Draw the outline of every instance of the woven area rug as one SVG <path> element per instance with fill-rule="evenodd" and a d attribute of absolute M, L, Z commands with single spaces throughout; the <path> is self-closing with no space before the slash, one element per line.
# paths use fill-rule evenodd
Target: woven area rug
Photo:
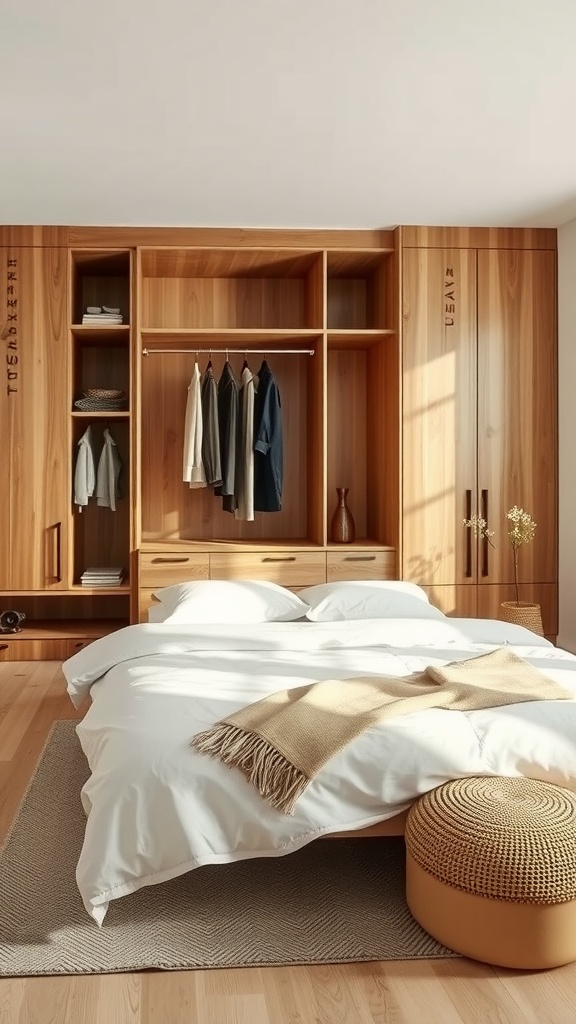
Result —
<path fill-rule="evenodd" d="M 183 876 L 112 902 L 103 927 L 99 929 L 83 908 L 75 882 L 75 868 L 86 825 L 78 794 L 89 772 L 72 722 L 56 722 L 13 828 L 0 857 L 0 975 L 84 974 L 149 969 L 173 969 L 307 964 L 455 956 L 426 934 L 411 917 L 404 900 L 404 854 L 403 839 L 322 840 L 286 857 L 247 860 L 237 864 L 200 868 Z"/>

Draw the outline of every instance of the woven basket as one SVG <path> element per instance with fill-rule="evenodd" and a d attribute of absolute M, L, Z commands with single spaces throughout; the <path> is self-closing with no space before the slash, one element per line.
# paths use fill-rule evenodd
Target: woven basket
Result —
<path fill-rule="evenodd" d="M 536 603 L 524 602 L 505 601 L 501 603 L 501 614 L 500 616 L 502 620 L 520 625 L 541 636 L 544 636 L 540 605 Z"/>
<path fill-rule="evenodd" d="M 84 396 L 88 398 L 120 399 L 125 398 L 125 392 L 121 390 L 117 389 L 89 388 L 84 391 Z"/>

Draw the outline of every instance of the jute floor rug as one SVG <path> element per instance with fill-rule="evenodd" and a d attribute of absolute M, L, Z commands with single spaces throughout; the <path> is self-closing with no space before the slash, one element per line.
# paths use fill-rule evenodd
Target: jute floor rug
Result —
<path fill-rule="evenodd" d="M 411 917 L 404 900 L 404 852 L 402 839 L 318 841 L 291 855 L 198 869 L 170 882 L 144 889 L 112 903 L 103 928 L 99 929 L 83 908 L 75 882 L 75 867 L 82 841 L 85 821 L 78 796 L 88 771 L 72 722 L 58 722 L 53 729 L 11 833 L 0 856 L 0 975 L 21 975 L 106 973 L 154 968 L 173 969 L 306 964 L 454 956 L 425 933 Z"/>

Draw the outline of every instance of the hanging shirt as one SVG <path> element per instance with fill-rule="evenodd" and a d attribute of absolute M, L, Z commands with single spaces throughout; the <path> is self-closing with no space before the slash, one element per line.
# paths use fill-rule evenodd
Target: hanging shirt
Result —
<path fill-rule="evenodd" d="M 253 447 L 254 431 L 254 412 L 255 390 L 257 386 L 257 379 L 246 364 L 242 370 L 239 394 L 239 422 L 237 436 L 235 494 L 237 508 L 235 514 L 236 518 L 248 521 L 254 521 L 254 451 Z"/>
<path fill-rule="evenodd" d="M 259 373 L 258 389 L 255 396 L 254 413 L 254 511 L 272 512 L 281 510 L 283 475 L 283 450 L 281 408 L 279 389 L 266 361 L 263 361 Z"/>
<path fill-rule="evenodd" d="M 235 494 L 235 474 L 238 416 L 238 401 L 239 389 L 230 364 L 226 359 L 218 385 L 218 413 L 222 482 L 220 486 L 215 487 L 215 494 L 223 496 L 223 510 L 234 513 L 236 507 Z"/>
<path fill-rule="evenodd" d="M 88 503 L 88 499 L 93 495 L 96 482 L 96 470 L 92 431 L 90 424 L 78 442 L 78 451 L 74 473 L 74 503 L 79 506 L 80 512 Z"/>
<path fill-rule="evenodd" d="M 210 360 L 203 377 L 201 384 L 201 396 L 203 431 L 202 444 L 202 459 L 207 485 L 220 485 L 222 481 L 218 416 L 218 386 L 212 370 L 212 365 Z"/>
<path fill-rule="evenodd" d="M 97 506 L 108 507 L 114 511 L 116 510 L 116 501 L 119 496 L 118 484 L 121 467 L 121 462 L 116 443 L 113 439 L 108 429 L 104 429 L 104 443 L 98 464 L 96 488 Z"/>
<path fill-rule="evenodd" d="M 196 362 L 188 389 L 185 420 L 183 460 L 183 481 L 188 482 L 191 488 L 206 487 L 206 478 L 202 458 L 202 447 L 203 431 L 201 393 L 201 378 L 198 363 Z"/>

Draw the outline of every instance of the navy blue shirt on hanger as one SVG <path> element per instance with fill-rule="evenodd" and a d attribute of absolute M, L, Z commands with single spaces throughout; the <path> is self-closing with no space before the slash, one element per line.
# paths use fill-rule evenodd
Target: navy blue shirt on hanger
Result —
<path fill-rule="evenodd" d="M 281 511 L 283 475 L 283 448 L 280 392 L 265 359 L 258 373 L 258 386 L 254 401 L 254 510 L 265 512 Z"/>

